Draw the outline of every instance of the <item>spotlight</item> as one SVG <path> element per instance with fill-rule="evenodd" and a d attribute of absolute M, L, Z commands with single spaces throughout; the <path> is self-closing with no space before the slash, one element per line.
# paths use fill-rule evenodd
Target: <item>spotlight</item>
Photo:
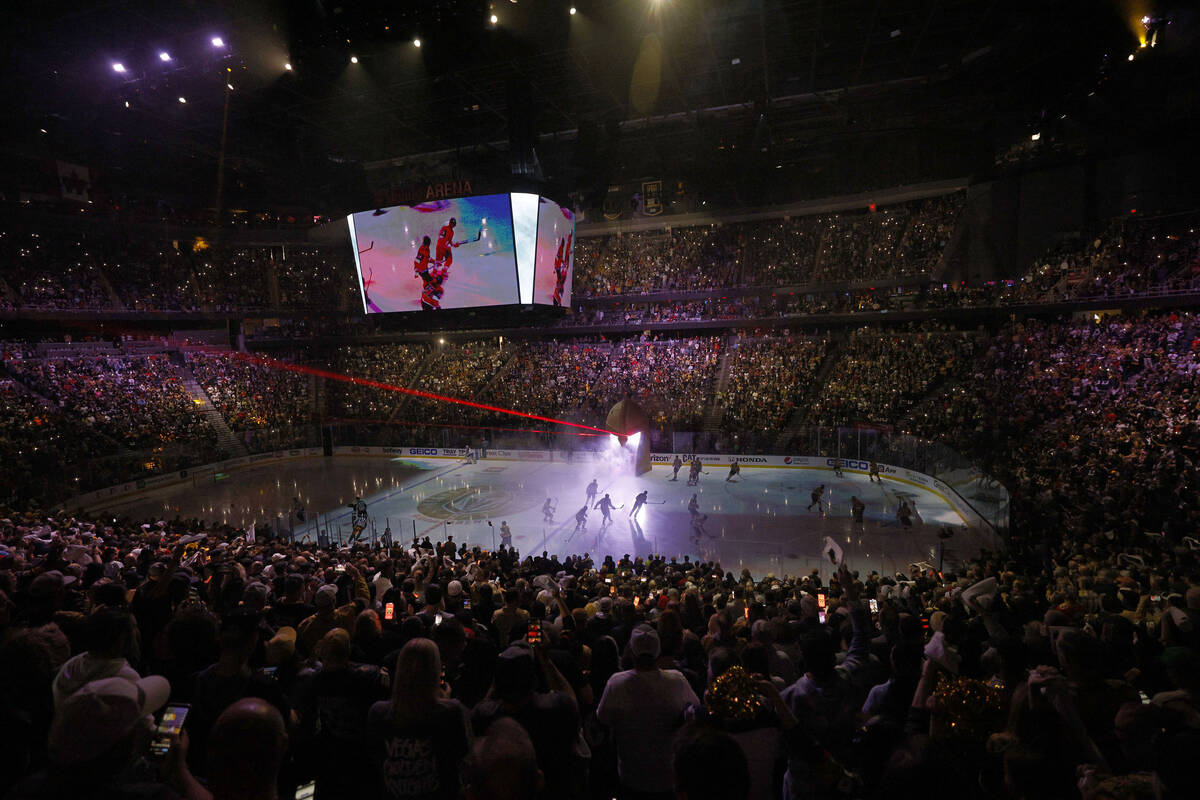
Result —
<path fill-rule="evenodd" d="M 227 84 L 227 89 L 231 91 L 235 90 L 234 89 L 234 87 L 232 84 L 228 83 Z"/>
<path fill-rule="evenodd" d="M 573 5 L 569 10 L 569 14 L 573 16 L 574 15 L 576 15 L 577 11 L 577 10 Z"/>
<path fill-rule="evenodd" d="M 494 14 L 493 13 L 490 17 L 490 23 L 494 25 L 498 23 L 498 16 Z"/>
<path fill-rule="evenodd" d="M 1036 142 L 1040 140 L 1041 136 L 1040 132 L 1036 132 L 1031 135 L 1031 140 Z"/>
<path fill-rule="evenodd" d="M 359 63 L 359 61 L 357 57 L 352 55 L 350 59 L 350 63 L 355 64 Z"/>
<path fill-rule="evenodd" d="M 181 96 L 177 99 L 180 104 L 185 104 L 187 101 L 185 97 Z"/>
<path fill-rule="evenodd" d="M 284 64 L 284 69 L 287 71 L 292 71 L 293 68 L 291 63 L 290 62 Z"/>
<path fill-rule="evenodd" d="M 127 100 L 125 100 L 124 103 L 124 107 L 126 108 L 130 108 L 130 102 Z"/>
<path fill-rule="evenodd" d="M 225 46 L 223 39 L 218 36 L 212 38 L 211 41 L 212 46 L 216 48 L 221 48 Z"/>
<path fill-rule="evenodd" d="M 126 68 L 121 62 L 115 62 L 111 65 L 114 72 L 122 74 L 126 72 Z"/>
<path fill-rule="evenodd" d="M 44 128 L 40 128 L 40 133 L 45 134 L 47 134 L 47 130 Z"/>
<path fill-rule="evenodd" d="M 418 38 L 414 38 L 413 43 L 415 47 L 419 48 L 423 45 L 422 44 L 421 40 Z"/>
<path fill-rule="evenodd" d="M 158 53 L 159 60 L 165 63 L 166 62 L 170 62 L 172 59 L 169 53 L 164 51 Z"/>

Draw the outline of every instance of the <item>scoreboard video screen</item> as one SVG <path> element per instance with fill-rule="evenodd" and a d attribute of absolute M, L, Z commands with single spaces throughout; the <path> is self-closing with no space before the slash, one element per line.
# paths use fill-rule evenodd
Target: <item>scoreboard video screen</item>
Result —
<path fill-rule="evenodd" d="M 570 306 L 575 214 L 548 199 L 534 194 L 511 193 L 464 198 L 436 200 L 411 206 L 396 206 L 351 214 L 347 219 L 364 311 L 369 314 L 532 304 Z"/>

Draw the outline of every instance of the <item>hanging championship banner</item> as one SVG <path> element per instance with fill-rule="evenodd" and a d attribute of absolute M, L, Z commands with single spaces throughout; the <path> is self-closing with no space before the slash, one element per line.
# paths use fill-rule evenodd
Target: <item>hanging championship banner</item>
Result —
<path fill-rule="evenodd" d="M 662 214 L 664 209 L 662 191 L 662 180 L 660 180 L 642 182 L 642 210 L 645 215 L 654 216 Z"/>

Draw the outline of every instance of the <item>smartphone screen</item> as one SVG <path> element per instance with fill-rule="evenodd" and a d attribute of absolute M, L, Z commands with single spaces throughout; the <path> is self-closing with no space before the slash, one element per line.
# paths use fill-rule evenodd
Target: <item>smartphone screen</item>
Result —
<path fill-rule="evenodd" d="M 315 796 L 315 781 L 298 786 L 294 796 L 295 800 L 312 800 Z"/>
<path fill-rule="evenodd" d="M 826 621 L 826 613 L 823 609 L 818 612 L 818 617 L 819 623 L 824 624 Z"/>
<path fill-rule="evenodd" d="M 878 613 L 878 603 L 876 598 L 870 598 L 869 601 L 869 608 L 872 613 Z"/>
<path fill-rule="evenodd" d="M 818 609 L 826 609 L 826 595 L 823 593 L 818 593 L 817 597 Z"/>
<path fill-rule="evenodd" d="M 471 607 L 471 601 L 468 599 L 464 599 L 463 602 L 463 608 L 468 611 Z"/>
<path fill-rule="evenodd" d="M 541 624 L 537 622 L 533 622 L 529 624 L 527 635 L 527 642 L 532 645 L 541 643 Z"/>
<path fill-rule="evenodd" d="M 156 728 L 154 738 L 151 744 L 151 754 L 160 757 L 165 756 L 169 749 L 171 744 L 169 737 L 178 734 L 182 729 L 190 706 L 186 704 L 173 704 L 166 707 Z"/>
<path fill-rule="evenodd" d="M 385 604 L 384 617 L 385 621 L 391 621 L 394 619 L 395 609 L 393 602 L 389 602 Z"/>

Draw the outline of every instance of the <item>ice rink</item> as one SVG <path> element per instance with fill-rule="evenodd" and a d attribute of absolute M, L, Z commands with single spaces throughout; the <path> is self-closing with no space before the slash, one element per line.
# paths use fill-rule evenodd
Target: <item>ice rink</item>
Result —
<path fill-rule="evenodd" d="M 507 521 L 521 554 L 589 552 L 595 557 L 656 554 L 718 560 L 726 570 L 750 569 L 753 574 L 795 574 L 829 566 L 822 558 L 826 536 L 843 548 L 847 562 L 855 569 L 895 573 L 919 562 L 937 567 L 940 541 L 947 569 L 958 559 L 972 558 L 994 541 L 988 529 L 967 526 L 965 518 L 936 493 L 920 485 L 885 476 L 881 484 L 848 469 L 842 478 L 823 468 L 744 466 L 739 477 L 727 482 L 728 469 L 711 465 L 695 487 L 688 485 L 686 466 L 673 482 L 671 467 L 659 465 L 638 478 L 602 463 L 533 462 L 490 458 L 471 465 L 458 459 L 362 456 L 302 459 L 241 469 L 219 482 L 167 489 L 112 510 L 140 515 L 192 516 L 239 525 L 268 524 L 315 542 L 318 524 L 328 529 L 335 540 L 351 533 L 351 503 L 362 494 L 377 537 L 389 526 L 395 541 L 410 541 L 413 535 L 445 538 L 491 549 L 499 544 L 500 524 Z M 906 531 L 894 514 L 902 497 L 915 507 L 914 526 Z M 853 494 L 866 504 L 865 522 L 856 525 L 849 512 Z M 607 493 L 616 507 L 609 523 L 594 506 Z M 693 494 L 705 520 L 697 531 L 687 507 Z M 811 493 L 820 483 L 826 486 L 821 510 L 809 509 Z M 648 500 L 635 517 L 630 516 L 635 496 L 645 489 Z M 587 504 L 586 524 L 577 526 L 576 513 Z M 587 485 L 596 480 L 597 496 L 588 504 Z M 292 513 L 298 497 L 306 520 Z M 551 500 L 552 518 L 542 514 L 546 499 Z M 954 536 L 939 539 L 948 529 Z"/>

